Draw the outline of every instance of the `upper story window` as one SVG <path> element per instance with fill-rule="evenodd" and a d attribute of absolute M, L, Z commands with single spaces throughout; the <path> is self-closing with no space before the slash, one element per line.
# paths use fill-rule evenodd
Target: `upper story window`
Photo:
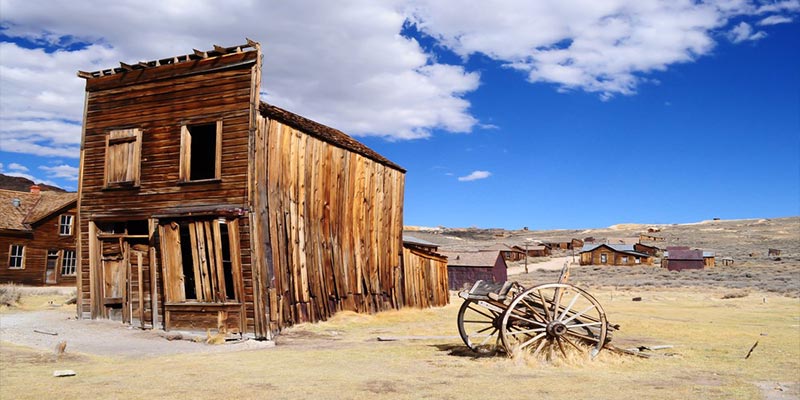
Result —
<path fill-rule="evenodd" d="M 11 244 L 9 252 L 9 268 L 18 269 L 22 269 L 25 267 L 24 258 L 25 249 L 23 245 Z"/>
<path fill-rule="evenodd" d="M 140 165 L 142 133 L 140 129 L 136 128 L 129 129 L 113 130 L 108 133 L 106 139 L 105 170 L 105 187 L 113 187 L 138 186 L 140 182 Z"/>
<path fill-rule="evenodd" d="M 214 122 L 198 124 L 191 124 L 181 125 L 180 178 L 182 182 L 221 179 L 221 152 L 222 130 L 222 119 Z"/>
<path fill-rule="evenodd" d="M 74 216 L 69 214 L 62 214 L 59 219 L 59 235 L 65 236 L 69 236 L 73 234 L 73 228 Z"/>

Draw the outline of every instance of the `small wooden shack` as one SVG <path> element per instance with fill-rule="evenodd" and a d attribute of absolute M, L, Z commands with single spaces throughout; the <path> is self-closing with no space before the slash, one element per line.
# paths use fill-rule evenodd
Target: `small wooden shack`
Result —
<path fill-rule="evenodd" d="M 77 194 L 51 191 L 40 191 L 39 186 L 33 185 L 30 192 L 23 192 L 0 189 L 0 258 L 5 264 L 0 270 L 0 283 L 11 283 L 38 286 L 56 285 L 61 286 L 73 286 L 76 281 L 76 244 L 75 227 Z"/>
<path fill-rule="evenodd" d="M 408 294 L 405 300 L 406 306 L 418 307 L 443 306 L 449 304 L 447 257 L 437 252 L 439 245 L 408 235 L 403 234 L 403 278 L 404 292 Z"/>
<path fill-rule="evenodd" d="M 540 244 L 530 245 L 526 246 L 522 245 L 516 245 L 512 247 L 512 250 L 524 255 L 527 254 L 528 257 L 545 257 L 551 254 L 550 248 L 544 245 Z"/>
<path fill-rule="evenodd" d="M 498 252 L 455 252 L 443 251 L 442 254 L 447 257 L 448 263 L 447 269 L 448 273 L 449 288 L 452 290 L 458 290 L 472 285 L 478 280 L 482 280 L 492 282 L 505 282 L 507 279 L 507 265 L 503 256 Z"/>
<path fill-rule="evenodd" d="M 671 271 L 677 271 L 689 269 L 703 269 L 706 265 L 704 259 L 702 250 L 692 250 L 687 247 L 681 247 L 668 247 L 667 248 L 662 259 L 661 266 Z"/>
<path fill-rule="evenodd" d="M 654 259 L 648 254 L 634 250 L 634 245 L 616 244 L 588 244 L 583 247 L 580 253 L 580 265 L 615 265 L 624 266 L 647 265 L 652 265 Z"/>
<path fill-rule="evenodd" d="M 512 247 L 502 243 L 495 243 L 495 244 L 479 249 L 480 252 L 488 252 L 490 253 L 499 252 L 503 258 L 507 261 L 519 261 L 525 259 L 525 254 L 524 250 L 520 250 L 516 247 Z"/>
<path fill-rule="evenodd" d="M 86 99 L 80 167 L 78 309 L 80 318 L 109 318 L 146 327 L 209 329 L 251 333 L 265 339 L 282 328 L 298 322 L 323 320 L 340 310 L 371 312 L 419 304 L 407 289 L 423 286 L 408 279 L 429 280 L 424 274 L 407 274 L 403 271 L 402 220 L 405 170 L 342 132 L 259 100 L 262 58 L 259 43 L 249 41 L 244 45 L 208 50 L 92 72 L 78 72 L 86 81 Z"/>

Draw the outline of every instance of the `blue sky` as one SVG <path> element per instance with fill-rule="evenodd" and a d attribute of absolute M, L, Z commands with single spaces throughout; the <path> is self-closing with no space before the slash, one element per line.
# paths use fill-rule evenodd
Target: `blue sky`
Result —
<path fill-rule="evenodd" d="M 264 48 L 263 99 L 349 133 L 407 169 L 404 216 L 406 225 L 548 229 L 608 226 L 617 223 L 682 223 L 708 219 L 767 218 L 800 215 L 800 30 L 798 1 L 709 1 L 704 3 L 647 1 L 482 2 L 412 1 L 381 3 L 351 1 L 332 6 L 323 2 L 268 3 L 230 7 L 224 17 L 197 27 L 197 19 L 215 12 L 213 3 L 195 2 L 190 10 L 168 1 L 139 7 L 140 2 L 120 2 L 113 8 L 56 1 L 48 12 L 28 3 L 2 0 L 0 10 L 0 172 L 29 177 L 75 190 L 84 84 L 74 71 L 107 68 L 117 63 L 160 58 L 218 45 L 233 45 L 248 37 L 261 41 Z"/>

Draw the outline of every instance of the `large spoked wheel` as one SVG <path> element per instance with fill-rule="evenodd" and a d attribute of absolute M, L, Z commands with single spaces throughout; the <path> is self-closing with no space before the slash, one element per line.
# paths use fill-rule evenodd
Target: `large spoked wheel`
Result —
<path fill-rule="evenodd" d="M 499 335 L 503 309 L 484 302 L 479 302 L 475 300 L 465 299 L 459 310 L 458 317 L 458 327 L 460 336 L 466 345 L 474 352 L 484 355 L 491 355 L 496 353 L 499 349 Z"/>
<path fill-rule="evenodd" d="M 549 359 L 553 359 L 555 353 L 559 353 L 568 359 L 568 353 L 575 352 L 586 354 L 593 358 L 601 351 L 606 342 L 608 328 L 605 312 L 596 299 L 585 291 L 572 285 L 563 283 L 554 283 L 536 286 L 523 292 L 514 298 L 502 316 L 500 336 L 503 345 L 508 353 L 513 355 L 518 351 L 530 352 L 535 356 L 547 352 Z"/>

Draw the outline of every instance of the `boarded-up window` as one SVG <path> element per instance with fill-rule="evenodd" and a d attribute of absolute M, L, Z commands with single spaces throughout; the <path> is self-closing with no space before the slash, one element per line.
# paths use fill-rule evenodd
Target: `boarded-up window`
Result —
<path fill-rule="evenodd" d="M 9 257 L 9 268 L 16 269 L 23 269 L 25 265 L 24 260 L 24 246 L 20 245 L 13 244 L 10 246 Z"/>
<path fill-rule="evenodd" d="M 108 133 L 106 144 L 105 173 L 105 182 L 107 187 L 122 186 L 139 186 L 141 148 L 142 134 L 140 129 L 129 129 L 113 130 Z"/>
<path fill-rule="evenodd" d="M 204 124 L 183 125 L 181 131 L 180 177 L 182 181 L 196 181 L 220 179 L 221 159 L 222 120 Z"/>
<path fill-rule="evenodd" d="M 161 249 L 165 267 L 165 291 L 168 302 L 183 302 L 187 301 L 206 302 L 235 302 L 240 300 L 241 272 L 237 222 L 220 220 L 196 220 L 194 221 L 175 221 L 160 225 Z"/>

